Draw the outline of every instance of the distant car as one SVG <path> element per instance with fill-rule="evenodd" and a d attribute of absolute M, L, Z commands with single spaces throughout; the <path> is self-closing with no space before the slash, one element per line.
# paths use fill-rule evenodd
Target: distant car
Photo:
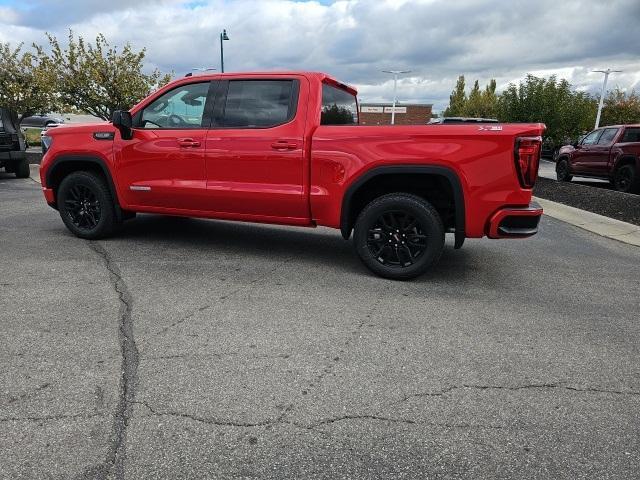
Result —
<path fill-rule="evenodd" d="M 471 117 L 442 117 L 431 119 L 428 123 L 429 125 L 442 124 L 453 124 L 476 123 L 499 123 L 498 119 L 479 118 Z"/>
<path fill-rule="evenodd" d="M 640 124 L 634 125 L 621 125 L 602 127 L 591 132 L 572 145 L 565 145 L 559 151 L 556 166 L 557 180 L 570 182 L 573 176 L 590 177 L 608 179 L 617 191 L 631 193 L 640 193 Z"/>
<path fill-rule="evenodd" d="M 22 127 L 43 128 L 53 124 L 59 124 L 64 123 L 64 118 L 56 116 L 44 115 L 43 113 L 38 115 L 31 116 L 23 119 L 20 125 Z"/>
<path fill-rule="evenodd" d="M 0 168 L 4 168 L 6 172 L 13 173 L 19 178 L 28 178 L 30 174 L 29 164 L 26 158 L 26 144 L 24 138 L 17 125 L 17 117 L 6 109 L 0 107 Z"/>

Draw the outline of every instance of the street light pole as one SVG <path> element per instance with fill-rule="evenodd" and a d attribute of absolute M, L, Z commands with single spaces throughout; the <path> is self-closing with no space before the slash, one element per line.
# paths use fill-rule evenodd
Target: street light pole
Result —
<path fill-rule="evenodd" d="M 618 73 L 622 71 L 618 70 L 611 70 L 609 67 L 605 70 L 595 70 L 592 72 L 603 73 L 604 75 L 603 85 L 602 87 L 599 104 L 597 114 L 596 120 L 594 128 L 598 129 L 601 116 L 601 111 L 603 107 L 603 103 L 606 90 L 607 81 L 610 73 Z"/>
<path fill-rule="evenodd" d="M 226 29 L 223 29 L 223 32 L 220 33 L 220 55 L 221 73 L 224 73 L 224 60 L 223 45 L 223 41 L 227 41 L 230 39 L 227 35 Z"/>
<path fill-rule="evenodd" d="M 391 124 L 394 125 L 395 123 L 395 112 L 397 100 L 397 84 L 398 76 L 399 74 L 410 73 L 410 71 L 390 70 L 391 71 L 383 70 L 384 73 L 389 73 L 394 75 L 394 96 L 393 100 L 392 111 Z"/>

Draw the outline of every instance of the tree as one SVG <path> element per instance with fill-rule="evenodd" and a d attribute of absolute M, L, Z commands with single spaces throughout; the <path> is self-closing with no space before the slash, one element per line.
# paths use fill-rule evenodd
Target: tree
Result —
<path fill-rule="evenodd" d="M 18 124 L 25 118 L 37 113 L 45 113 L 56 109 L 59 103 L 59 99 L 55 91 L 55 76 L 53 66 L 49 59 L 36 57 L 32 52 L 23 52 L 23 44 L 19 44 L 14 50 L 9 43 L 0 43 L 0 106 L 9 110 L 17 116 Z"/>
<path fill-rule="evenodd" d="M 640 123 L 640 96 L 633 90 L 628 93 L 617 88 L 609 92 L 604 101 L 602 112 L 600 125 L 612 125 Z"/>
<path fill-rule="evenodd" d="M 50 62 L 56 66 L 56 84 L 60 100 L 65 104 L 105 120 L 110 120 L 114 110 L 130 108 L 149 94 L 152 90 L 165 84 L 171 79 L 171 75 L 162 75 L 157 69 L 148 74 L 143 73 L 143 61 L 145 57 L 145 49 L 137 52 L 127 42 L 121 51 L 111 46 L 101 33 L 97 36 L 94 44 L 88 43 L 80 36 L 76 39 L 70 30 L 68 38 L 68 46 L 63 48 L 55 36 L 47 34 L 52 53 L 47 53 L 41 46 L 33 45 L 41 62 Z"/>
<path fill-rule="evenodd" d="M 494 118 L 496 113 L 497 106 L 496 87 L 496 82 L 493 78 L 486 86 L 485 89 L 481 91 L 478 80 L 474 81 L 474 85 L 467 98 L 465 91 L 465 80 L 464 76 L 460 76 L 450 97 L 450 104 L 444 112 L 444 116 L 459 116 L 483 118 Z"/>
<path fill-rule="evenodd" d="M 462 113 L 467 100 L 465 90 L 465 78 L 462 74 L 461 76 L 459 76 L 455 87 L 450 96 L 450 101 L 449 105 L 445 110 L 443 116 L 462 116 Z"/>
<path fill-rule="evenodd" d="M 500 121 L 509 122 L 542 122 L 548 127 L 544 135 L 549 138 L 557 145 L 565 142 L 576 137 L 593 126 L 595 119 L 595 100 L 585 93 L 573 91 L 570 84 L 565 79 L 558 81 L 554 75 L 546 79 L 528 75 L 518 85 L 510 84 L 507 88 L 498 98 L 497 116 Z"/>

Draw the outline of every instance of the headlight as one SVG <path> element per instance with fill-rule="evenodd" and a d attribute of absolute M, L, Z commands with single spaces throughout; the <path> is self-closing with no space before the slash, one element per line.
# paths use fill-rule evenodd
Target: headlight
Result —
<path fill-rule="evenodd" d="M 46 153 L 50 147 L 53 141 L 52 137 L 42 134 L 41 139 L 42 149 L 43 153 Z"/>

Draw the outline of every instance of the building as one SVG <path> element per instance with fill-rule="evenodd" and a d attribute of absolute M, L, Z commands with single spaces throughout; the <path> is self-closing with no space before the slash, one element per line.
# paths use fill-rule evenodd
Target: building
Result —
<path fill-rule="evenodd" d="M 395 124 L 402 125 L 424 125 L 431 119 L 432 111 L 432 104 L 418 104 L 396 103 L 395 118 Z M 359 118 L 361 125 L 391 125 L 392 103 L 365 103 L 359 104 L 360 114 Z"/>

